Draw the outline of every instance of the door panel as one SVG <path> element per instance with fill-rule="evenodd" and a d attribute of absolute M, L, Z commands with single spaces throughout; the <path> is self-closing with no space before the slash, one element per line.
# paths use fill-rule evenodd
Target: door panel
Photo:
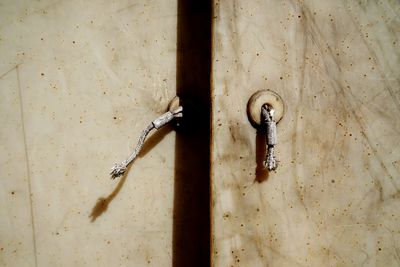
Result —
<path fill-rule="evenodd" d="M 213 100 L 212 169 L 212 257 L 214 266 L 395 266 L 399 263 L 398 253 L 400 237 L 399 210 L 400 164 L 399 69 L 399 2 L 393 1 L 240 1 L 214 1 L 213 42 Z M 246 105 L 252 94 L 261 89 L 270 89 L 278 93 L 285 102 L 285 113 L 277 128 L 278 137 L 277 156 L 280 161 L 278 169 L 269 173 L 261 169 L 265 150 L 265 134 L 253 128 L 246 115 Z"/>
<path fill-rule="evenodd" d="M 101 1 L 3 1 L 0 5 L 0 121 L 3 127 L 0 133 L 0 266 L 206 266 L 209 260 L 209 219 L 211 219 L 211 262 L 216 266 L 397 266 L 399 243 L 400 130 L 399 57 L 399 2 L 386 0 L 378 3 L 371 1 L 213 1 L 212 52 L 210 44 L 209 6 L 191 1 Z M 277 170 L 269 173 L 262 167 L 266 151 L 265 132 L 252 127 L 247 117 L 246 106 L 251 95 L 261 89 L 271 89 L 281 96 L 285 105 L 284 118 L 278 123 Z M 185 107 L 190 107 L 189 124 L 175 132 L 172 127 L 163 128 L 148 139 L 141 154 L 124 178 L 112 182 L 107 174 L 113 163 L 123 160 L 131 151 L 144 127 L 163 112 L 176 93 L 180 95 Z M 211 200 L 209 196 L 209 160 L 211 164 Z M 212 67 L 211 93 L 208 87 L 211 63 Z M 211 108 L 211 126 L 208 119 Z"/>
<path fill-rule="evenodd" d="M 164 129 L 153 136 L 145 146 L 143 152 L 126 177 L 119 181 L 111 181 L 108 173 L 113 163 L 121 161 L 128 156 L 145 126 L 165 111 L 169 101 L 176 95 L 176 41 L 177 1 L 135 1 L 3 1 L 0 5 L 0 47 L 1 125 L 1 162 L 0 193 L 1 201 L 0 266 L 167 266 L 171 264 L 172 248 L 174 153 L 175 135 L 171 128 Z"/>

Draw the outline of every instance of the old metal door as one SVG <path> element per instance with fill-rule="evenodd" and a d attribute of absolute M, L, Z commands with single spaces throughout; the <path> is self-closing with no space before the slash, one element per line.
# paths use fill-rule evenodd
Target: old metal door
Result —
<path fill-rule="evenodd" d="M 399 266 L 399 208 L 400 164 L 399 25 L 400 4 L 396 1 L 244 1 L 212 1 L 212 19 L 206 1 L 196 5 L 194 1 L 57 1 L 1 1 L 0 6 L 0 147 L 0 266 L 208 266 Z M 250 124 L 246 108 L 251 95 L 262 89 L 274 90 L 284 101 L 284 115 L 277 125 L 276 156 L 280 163 L 275 171 L 266 171 L 263 164 L 266 154 L 266 132 Z M 110 167 L 128 155 L 144 127 L 165 111 L 170 100 L 177 94 L 181 96 L 185 110 L 189 110 L 181 128 L 167 127 L 150 136 L 134 165 L 121 180 L 111 181 L 108 175 Z"/>
<path fill-rule="evenodd" d="M 212 259 L 215 266 L 399 266 L 400 218 L 399 206 L 400 168 L 400 104 L 399 1 L 234 1 L 214 1 L 213 41 L 212 186 Z M 269 173 L 261 169 L 265 155 L 265 133 L 257 132 L 250 124 L 246 115 L 246 103 L 253 93 L 263 89 L 273 90 L 281 96 L 285 105 L 284 116 L 277 126 L 278 143 L 276 149 L 279 166 L 275 171 Z"/>

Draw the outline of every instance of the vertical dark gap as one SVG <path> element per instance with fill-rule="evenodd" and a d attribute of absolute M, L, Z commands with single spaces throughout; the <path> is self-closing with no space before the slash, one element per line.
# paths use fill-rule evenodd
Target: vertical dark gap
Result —
<path fill-rule="evenodd" d="M 183 117 L 179 124 L 176 135 L 174 196 L 173 241 L 173 267 L 200 266 L 210 266 L 210 130 L 211 92 L 210 88 L 211 72 L 211 0 L 196 1 L 190 0 L 178 0 L 177 33 L 177 67 L 176 71 L 177 87 L 177 94 L 180 98 L 183 109 Z"/>

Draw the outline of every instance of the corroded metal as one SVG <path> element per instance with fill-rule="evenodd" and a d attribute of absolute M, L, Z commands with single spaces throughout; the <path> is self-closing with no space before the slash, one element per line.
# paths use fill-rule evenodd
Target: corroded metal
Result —
<path fill-rule="evenodd" d="M 265 158 L 264 164 L 270 171 L 276 169 L 278 165 L 277 162 L 275 154 L 275 147 L 277 144 L 277 133 L 276 122 L 274 116 L 275 111 L 272 107 L 268 105 L 264 105 L 261 109 L 262 116 L 265 127 L 266 127 L 267 135 L 266 139 L 267 151 L 266 160 Z"/>
<path fill-rule="evenodd" d="M 126 171 L 128 166 L 132 163 L 139 153 L 142 147 L 147 136 L 151 130 L 156 129 L 158 130 L 171 121 L 175 118 L 182 117 L 182 113 L 183 109 L 181 105 L 173 111 L 168 111 L 156 119 L 145 128 L 139 138 L 139 140 L 135 148 L 132 153 L 127 160 L 125 160 L 120 163 L 115 163 L 111 170 L 110 174 L 112 179 L 122 176 Z"/>

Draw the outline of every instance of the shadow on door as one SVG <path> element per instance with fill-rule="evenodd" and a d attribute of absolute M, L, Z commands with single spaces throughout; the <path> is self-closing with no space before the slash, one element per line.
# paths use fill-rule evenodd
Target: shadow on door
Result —
<path fill-rule="evenodd" d="M 210 86 L 211 78 L 211 34 L 212 8 L 210 0 L 199 1 L 183 0 L 178 0 L 177 43 L 177 94 L 180 98 L 184 110 L 183 117 L 176 135 L 175 174 L 173 224 L 173 267 L 194 266 L 210 266 L 210 135 L 211 131 L 210 124 L 211 94 Z"/>

